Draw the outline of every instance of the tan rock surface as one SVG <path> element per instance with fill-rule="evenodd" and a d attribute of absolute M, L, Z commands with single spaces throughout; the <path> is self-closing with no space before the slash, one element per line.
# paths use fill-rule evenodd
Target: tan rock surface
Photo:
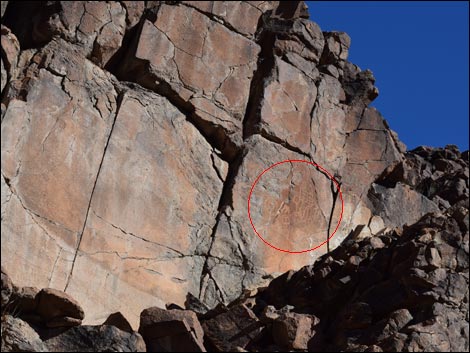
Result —
<path fill-rule="evenodd" d="M 250 287 L 260 282 L 263 275 L 275 273 L 298 267 L 311 262 L 321 254 L 326 253 L 326 245 L 312 252 L 292 255 L 286 252 L 280 252 L 264 244 L 254 232 L 247 215 L 247 200 L 253 183 L 259 174 L 276 162 L 280 162 L 288 159 L 305 160 L 304 156 L 286 149 L 255 134 L 247 141 L 246 150 L 234 181 L 229 202 L 220 215 L 209 254 L 213 256 L 207 260 L 203 273 L 203 279 L 201 285 L 201 298 L 212 305 L 218 300 L 229 301 L 235 298 L 244 286 Z M 326 241 L 331 207 L 333 202 L 333 196 L 331 190 L 331 180 L 322 173 L 305 163 L 286 163 L 272 169 L 255 187 L 251 200 L 251 215 L 257 231 L 276 247 L 292 251 L 300 251 L 312 248 Z M 335 214 L 332 224 L 337 224 L 338 219 Z M 241 283 L 235 280 L 242 277 Z"/>
<path fill-rule="evenodd" d="M 195 111 L 197 120 L 203 120 L 198 125 L 208 134 L 219 140 L 229 139 L 231 144 L 242 145 L 241 126 L 249 96 L 250 81 L 256 68 L 257 55 L 260 49 L 256 43 L 231 30 L 192 7 L 183 5 L 171 6 L 164 4 L 156 9 L 156 20 L 152 22 L 148 20 L 143 22 L 138 36 L 135 40 L 135 50 L 129 53 L 124 65 L 119 68 L 120 75 L 125 79 L 135 81 L 149 88 L 175 95 L 175 99 L 183 101 Z M 224 150 L 224 142 L 220 140 L 218 148 Z M 222 130 L 225 136 L 221 139 L 217 135 Z M 142 69 L 147 75 L 141 75 Z M 256 14 L 260 12 L 253 8 Z M 218 7 L 223 5 L 213 5 Z"/>
<path fill-rule="evenodd" d="M 154 297 L 182 304 L 188 291 L 196 295 L 200 292 L 197 278 L 202 270 L 216 216 L 219 199 L 223 184 L 212 164 L 213 159 L 223 163 L 195 128 L 185 120 L 184 116 L 163 98 L 153 93 L 141 91 L 125 93 L 120 103 L 114 127 L 96 185 L 74 270 L 68 289 L 85 307 L 92 306 L 99 296 L 103 302 L 103 313 L 112 308 L 121 296 L 134 299 L 122 313 L 135 323 L 138 313 L 151 303 L 139 292 L 145 292 Z M 92 280 L 92 288 L 101 285 L 104 289 L 91 297 L 81 289 Z M 178 155 L 180 149 L 188 150 L 188 154 Z"/>
<path fill-rule="evenodd" d="M 2 254 L 10 253 L 16 256 L 4 256 L 2 262 L 7 269 L 16 268 L 11 275 L 15 282 L 22 283 L 28 278 L 29 285 L 41 287 L 49 286 L 62 289 L 66 282 L 80 234 L 82 230 L 91 193 L 108 135 L 112 126 L 117 93 L 110 81 L 110 75 L 102 71 L 79 55 L 76 48 L 63 41 L 55 41 L 36 54 L 25 76 L 17 80 L 19 84 L 29 84 L 25 102 L 19 97 L 10 101 L 2 122 L 2 198 L 5 191 L 5 200 L 2 204 Z M 81 67 L 84 72 L 78 73 L 75 67 Z M 66 48 L 70 50 L 61 51 L 57 48 Z"/>
<path fill-rule="evenodd" d="M 304 2 L 121 2 L 51 2 L 44 6 L 9 3 L 4 18 L 7 27 L 2 27 L 2 78 L 9 80 L 2 93 L 2 263 L 16 284 L 63 290 L 77 299 L 87 313 L 84 323 L 101 323 L 113 312 L 120 311 L 136 329 L 140 310 L 152 306 L 163 307 L 166 301 L 183 306 L 189 293 L 209 307 L 237 298 L 245 288 L 256 288 L 281 272 L 302 267 L 335 247 L 355 229 L 365 237 L 378 230 L 373 216 L 380 215 L 386 226 L 396 225 L 392 210 L 380 208 L 369 200 L 371 185 L 386 168 L 402 161 L 403 147 L 377 111 L 366 106 L 377 96 L 373 75 L 346 61 L 350 38 L 340 33 L 323 33 L 317 24 L 307 20 Z M 336 187 L 328 176 L 305 163 L 286 163 L 275 168 L 258 183 L 252 194 L 252 219 L 259 232 L 274 246 L 291 251 L 307 250 L 326 241 L 337 225 L 342 211 L 342 222 L 334 237 L 324 246 L 313 251 L 294 255 L 268 247 L 253 231 L 247 212 L 248 195 L 255 178 L 270 165 L 288 159 L 316 162 L 341 183 L 344 209 Z M 413 220 L 428 208 L 413 210 Z M 399 189 L 387 190 L 399 201 Z"/>

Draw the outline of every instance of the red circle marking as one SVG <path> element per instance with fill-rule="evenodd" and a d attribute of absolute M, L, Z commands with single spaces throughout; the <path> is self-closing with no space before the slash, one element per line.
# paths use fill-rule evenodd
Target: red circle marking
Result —
<path fill-rule="evenodd" d="M 279 162 L 272 165 L 268 168 L 263 171 L 256 179 L 251 188 L 248 199 L 248 216 L 253 229 L 257 236 L 266 244 L 272 248 L 279 251 L 294 254 L 298 254 L 312 251 L 319 248 L 327 243 L 331 239 L 338 229 L 341 222 L 344 209 L 344 203 L 341 190 L 339 185 L 335 178 L 325 169 L 319 165 L 315 163 L 304 160 L 285 160 L 280 162 Z M 288 163 L 291 162 L 295 162 L 306 163 L 316 167 L 321 170 L 328 175 L 330 179 L 334 182 L 339 193 L 341 201 L 341 212 L 339 220 L 337 225 L 335 229 L 331 235 L 323 242 L 319 245 L 310 249 L 307 249 L 299 251 L 292 251 L 279 248 L 273 245 L 266 240 L 259 234 L 254 225 L 251 217 L 250 208 L 250 203 L 252 194 L 254 189 L 256 185 L 260 179 L 266 172 L 275 167 L 284 163 Z"/>

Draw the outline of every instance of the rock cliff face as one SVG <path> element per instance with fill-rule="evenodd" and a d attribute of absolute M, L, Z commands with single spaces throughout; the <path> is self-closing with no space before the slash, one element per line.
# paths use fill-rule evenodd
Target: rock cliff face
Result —
<path fill-rule="evenodd" d="M 263 286 L 286 270 L 303 270 L 276 278 L 257 300 L 279 307 L 292 304 L 308 317 L 292 312 L 283 313 L 283 324 L 267 324 L 277 337 L 295 338 L 267 343 L 290 349 L 307 349 L 306 337 L 292 336 L 292 325 L 312 334 L 310 328 L 320 323 L 325 335 L 339 326 L 337 341 L 316 337 L 322 347 L 353 350 L 362 347 L 428 348 L 421 322 L 436 309 L 448 322 L 432 329 L 444 331 L 450 326 L 449 314 L 458 325 L 468 318 L 468 293 L 454 283 L 468 284 L 468 152 L 461 154 L 456 148 L 407 150 L 378 111 L 368 106 L 378 94 L 372 74 L 347 61 L 350 37 L 342 32 L 324 32 L 310 19 L 304 2 L 248 1 L 183 1 L 53 2 L 2 2 L 1 56 L 2 98 L 1 166 L 2 208 L 1 264 L 16 285 L 58 289 L 78 300 L 85 312 L 84 324 L 102 324 L 110 313 L 120 311 L 137 330 L 141 310 L 170 303 L 183 307 L 195 302 L 203 311 L 232 302 L 247 290 Z M 163 314 L 154 310 L 140 316 L 140 328 L 148 347 L 171 349 L 144 326 L 157 327 Z M 228 349 L 216 334 L 237 336 L 219 327 L 216 312 L 206 317 L 203 326 L 212 348 Z M 426 314 L 415 314 L 424 287 L 441 286 L 446 296 L 426 306 Z M 385 324 L 385 317 L 394 322 L 390 329 L 398 335 L 393 343 L 372 337 L 367 329 Z M 83 326 L 83 331 L 67 331 L 69 341 L 77 335 L 96 335 L 105 341 L 118 334 L 104 326 L 99 329 Z M 295 255 L 268 247 L 255 233 L 246 208 L 250 193 L 250 216 L 259 233 L 275 247 L 295 252 L 322 247 Z M 237 322 L 237 314 L 249 318 L 259 331 L 257 316 L 246 307 L 222 319 Z M 141 337 L 119 333 L 124 349 L 139 349 Z M 354 274 L 363 269 L 377 275 L 369 278 L 375 289 L 366 290 Z M 283 163 L 255 182 L 260 174 L 275 163 L 287 160 L 308 161 L 318 166 L 298 162 Z M 201 327 L 187 343 L 204 350 Z M 383 307 L 372 298 L 400 288 Z M 398 333 L 411 322 L 417 344 Z M 327 305 L 319 309 L 310 302 L 313 295 L 319 303 L 324 285 Z M 239 346 L 257 347 L 252 330 L 250 337 L 241 339 Z M 441 349 L 468 347 L 468 325 L 465 341 Z M 49 341 L 49 349 L 60 349 L 60 342 Z M 22 326 L 10 318 L 10 327 Z M 400 266 L 415 258 L 418 263 Z"/>

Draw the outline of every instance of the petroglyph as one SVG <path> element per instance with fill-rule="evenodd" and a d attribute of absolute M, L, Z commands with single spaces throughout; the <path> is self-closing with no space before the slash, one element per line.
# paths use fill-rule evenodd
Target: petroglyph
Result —
<path fill-rule="evenodd" d="M 259 208 L 254 214 L 254 222 L 257 229 L 264 238 L 276 246 L 287 243 L 291 249 L 309 249 L 323 242 L 327 238 L 328 220 L 323 213 L 318 201 L 318 192 L 315 181 L 326 177 L 310 166 L 302 163 L 295 163 L 282 165 L 271 170 L 269 174 L 265 174 L 266 179 L 255 188 L 253 198 Z M 287 235 L 285 229 L 289 230 Z"/>

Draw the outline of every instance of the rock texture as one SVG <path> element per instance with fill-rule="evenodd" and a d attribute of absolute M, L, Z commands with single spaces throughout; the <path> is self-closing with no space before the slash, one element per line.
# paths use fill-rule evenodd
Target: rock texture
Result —
<path fill-rule="evenodd" d="M 406 149 L 378 111 L 368 105 L 379 95 L 373 74 L 347 61 L 351 40 L 344 32 L 324 32 L 310 19 L 304 2 L 252 1 L 180 1 L 52 2 L 2 2 L 1 109 L 2 314 L 2 349 L 11 350 L 109 350 L 113 351 L 160 350 L 373 350 L 468 350 L 468 151 L 462 153 L 455 147 Z"/>

